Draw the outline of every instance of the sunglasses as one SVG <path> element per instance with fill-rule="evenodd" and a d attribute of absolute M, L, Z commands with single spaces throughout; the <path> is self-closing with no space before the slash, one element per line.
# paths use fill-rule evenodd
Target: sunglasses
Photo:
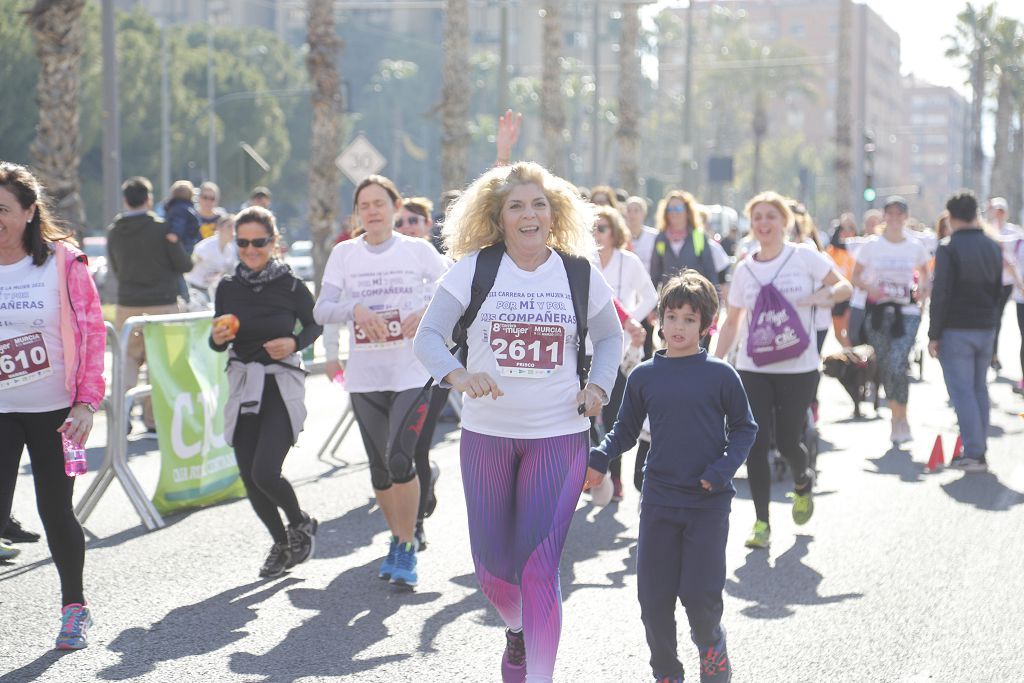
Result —
<path fill-rule="evenodd" d="M 667 207 L 666 210 L 669 213 L 683 213 L 687 210 L 685 206 L 672 205 Z"/>
<path fill-rule="evenodd" d="M 595 231 L 602 234 L 610 230 L 610 225 L 601 223 L 595 226 Z"/>
<path fill-rule="evenodd" d="M 235 242 L 238 247 L 243 249 L 249 247 L 250 245 L 256 248 L 263 248 L 272 241 L 271 238 L 264 237 L 262 238 L 249 239 L 241 238 L 236 238 Z"/>
<path fill-rule="evenodd" d="M 407 223 L 411 226 L 415 226 L 419 225 L 421 221 L 425 221 L 426 219 L 419 216 L 413 216 L 408 217 L 408 219 L 398 218 L 395 222 L 395 228 L 401 228 Z"/>

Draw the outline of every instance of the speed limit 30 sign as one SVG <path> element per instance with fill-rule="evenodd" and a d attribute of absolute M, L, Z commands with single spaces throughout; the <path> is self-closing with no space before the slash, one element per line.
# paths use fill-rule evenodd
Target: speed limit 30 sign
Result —
<path fill-rule="evenodd" d="M 386 166 L 386 159 L 370 142 L 365 136 L 359 133 L 337 158 L 335 163 L 338 167 L 354 185 L 357 185 L 370 175 L 377 173 Z"/>

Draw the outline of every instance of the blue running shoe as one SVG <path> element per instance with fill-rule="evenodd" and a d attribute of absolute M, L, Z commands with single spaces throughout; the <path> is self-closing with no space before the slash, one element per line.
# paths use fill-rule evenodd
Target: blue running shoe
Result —
<path fill-rule="evenodd" d="M 395 536 L 391 536 L 390 545 L 388 553 L 381 565 L 379 571 L 379 578 L 383 580 L 390 580 L 394 571 L 398 550 L 398 538 Z"/>
<path fill-rule="evenodd" d="M 417 568 L 417 551 L 413 542 L 407 542 L 398 545 L 395 563 L 391 573 L 390 583 L 401 586 L 413 587 L 418 583 Z"/>
<path fill-rule="evenodd" d="M 78 650 L 87 647 L 87 633 L 93 622 L 89 608 L 81 604 L 73 603 L 62 608 L 61 629 L 56 641 L 56 649 L 63 650 Z"/>
<path fill-rule="evenodd" d="M 700 677 L 701 683 L 730 683 L 732 673 L 731 664 L 727 652 L 725 631 L 722 627 L 720 637 L 714 644 L 699 649 L 701 666 Z"/>

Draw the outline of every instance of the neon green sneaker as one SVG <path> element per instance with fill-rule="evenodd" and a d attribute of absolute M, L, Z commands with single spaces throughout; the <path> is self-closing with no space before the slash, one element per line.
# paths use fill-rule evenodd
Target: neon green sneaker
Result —
<path fill-rule="evenodd" d="M 793 500 L 792 511 L 792 518 L 797 525 L 802 525 L 807 523 L 813 515 L 814 507 L 812 495 L 812 491 L 810 489 L 803 493 L 792 492 L 787 493 L 787 497 Z"/>
<path fill-rule="evenodd" d="M 0 541 L 0 561 L 5 561 L 14 559 L 21 553 L 20 549 L 14 547 L 6 544 Z"/>
<path fill-rule="evenodd" d="M 768 548 L 770 537 L 770 526 L 766 521 L 757 520 L 750 535 L 744 545 L 749 548 Z"/>

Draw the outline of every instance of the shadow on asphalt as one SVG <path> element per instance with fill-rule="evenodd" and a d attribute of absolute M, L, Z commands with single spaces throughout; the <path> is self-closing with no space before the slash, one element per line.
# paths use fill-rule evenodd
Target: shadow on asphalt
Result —
<path fill-rule="evenodd" d="M 343 557 L 371 544 L 373 536 L 388 530 L 383 514 L 375 510 L 375 501 L 371 499 L 363 505 L 349 510 L 338 518 L 320 522 L 316 538 L 315 559 L 329 559 Z M 383 558 L 388 552 L 386 546 L 382 545 L 380 549 L 380 557 Z"/>
<path fill-rule="evenodd" d="M 807 556 L 813 537 L 806 535 L 797 535 L 793 546 L 777 558 L 773 567 L 769 562 L 769 553 L 764 550 L 753 550 L 747 554 L 745 564 L 736 570 L 734 579 L 727 579 L 725 589 L 728 594 L 736 598 L 753 603 L 742 609 L 741 613 L 752 618 L 765 619 L 781 619 L 794 614 L 793 605 L 825 605 L 863 597 L 863 593 L 847 593 L 830 596 L 820 596 L 818 592 L 823 576 L 815 570 L 803 564 L 802 560 Z"/>
<path fill-rule="evenodd" d="M 1024 494 L 1005 486 L 992 471 L 981 473 L 966 473 L 959 479 L 940 486 L 950 497 L 960 503 L 971 505 L 978 509 L 990 511 L 1007 511 L 1017 505 L 1024 503 Z"/>
<path fill-rule="evenodd" d="M 21 683 L 38 680 L 55 662 L 65 656 L 74 656 L 74 651 L 67 651 L 49 650 L 35 660 L 18 669 L 10 671 L 0 677 L 0 683 Z"/>
<path fill-rule="evenodd" d="M 785 496 L 793 490 L 793 484 L 791 479 L 787 470 L 784 480 L 780 482 L 775 480 L 773 471 L 773 477 L 770 501 L 774 503 L 778 503 L 789 507 L 793 503 Z M 732 480 L 737 491 L 736 495 L 736 499 L 752 500 L 749 482 L 746 478 L 737 477 Z M 827 497 L 837 492 L 815 488 L 814 493 L 815 498 Z M 820 462 L 818 469 L 821 470 Z"/>
<path fill-rule="evenodd" d="M 866 472 L 877 474 L 899 476 L 901 481 L 913 483 L 923 481 L 922 476 L 926 467 L 924 463 L 914 461 L 910 452 L 892 446 L 888 451 L 878 458 L 868 458 L 868 462 L 874 465 L 875 470 L 864 468 Z"/>
<path fill-rule="evenodd" d="M 621 503 L 612 503 L 599 509 L 592 519 L 587 519 L 595 508 L 591 502 L 577 509 L 570 527 L 560 563 L 560 570 L 563 602 L 576 590 L 587 588 L 618 588 L 623 586 L 625 576 L 630 573 L 635 574 L 635 554 L 631 555 L 624 569 L 608 573 L 609 583 L 581 583 L 576 581 L 575 565 L 592 559 L 605 552 L 621 550 L 630 547 L 636 547 L 637 537 L 624 535 L 629 528 L 616 518 L 615 513 Z"/>
<path fill-rule="evenodd" d="M 278 592 L 302 581 L 296 578 L 287 578 L 273 583 L 259 581 L 236 587 L 197 603 L 176 608 L 147 629 L 131 628 L 120 633 L 108 646 L 110 651 L 121 653 L 121 661 L 99 672 L 98 677 L 105 680 L 127 680 L 142 676 L 154 670 L 159 662 L 212 653 L 249 635 L 243 628 L 258 617 L 254 607 Z M 260 586 L 262 590 L 251 592 Z"/>
<path fill-rule="evenodd" d="M 230 670 L 236 673 L 257 676 L 253 681 L 292 681 L 306 677 L 348 676 L 411 657 L 412 653 L 392 654 L 356 659 L 359 654 L 391 635 L 385 622 L 404 606 L 428 603 L 441 597 L 440 593 L 416 593 L 399 590 L 375 578 L 380 559 L 376 557 L 368 563 L 346 570 L 323 589 L 296 588 L 287 592 L 295 609 L 317 612 L 290 631 L 284 639 L 264 654 L 233 653 L 230 658 Z"/>
<path fill-rule="evenodd" d="M 437 652 L 434 643 L 440 632 L 445 626 L 453 623 L 462 616 L 474 612 L 480 612 L 476 621 L 484 625 L 496 627 L 503 627 L 504 625 L 496 610 L 493 609 L 481 590 L 476 577 L 474 573 L 457 576 L 450 580 L 453 584 L 473 590 L 459 601 L 447 605 L 439 611 L 433 613 L 425 621 L 421 630 L 419 651 L 425 653 Z"/>

